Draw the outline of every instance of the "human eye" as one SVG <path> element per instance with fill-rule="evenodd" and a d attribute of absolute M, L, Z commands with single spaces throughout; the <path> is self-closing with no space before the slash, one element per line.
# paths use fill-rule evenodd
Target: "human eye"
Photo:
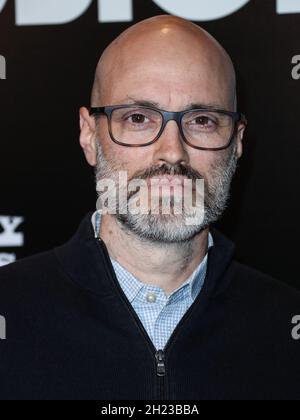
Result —
<path fill-rule="evenodd" d="M 123 130 L 138 131 L 154 131 L 158 129 L 161 123 L 161 118 L 160 114 L 156 111 L 151 109 L 145 108 L 124 108 L 126 109 L 121 109 L 119 114 L 115 116 L 114 122 L 119 124 Z"/>
<path fill-rule="evenodd" d="M 148 115 L 144 112 L 138 110 L 136 111 L 131 111 L 126 113 L 123 117 L 124 122 L 126 122 L 132 125 L 144 125 L 150 123 L 151 121 Z"/>
<path fill-rule="evenodd" d="M 188 118 L 186 122 L 187 125 L 190 129 L 210 131 L 216 130 L 218 128 L 219 122 L 217 116 L 213 115 L 214 114 L 200 113 L 196 113 L 198 114 L 193 114 L 188 116 Z"/>

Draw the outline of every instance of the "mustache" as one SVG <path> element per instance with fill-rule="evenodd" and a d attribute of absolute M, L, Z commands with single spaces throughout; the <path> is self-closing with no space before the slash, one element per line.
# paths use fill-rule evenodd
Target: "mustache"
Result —
<path fill-rule="evenodd" d="M 143 179 L 145 180 L 157 176 L 162 176 L 166 175 L 175 176 L 182 176 L 192 180 L 201 179 L 205 178 L 197 171 L 187 166 L 179 164 L 174 166 L 166 165 L 168 164 L 164 164 L 160 166 L 154 166 L 150 168 L 145 171 L 135 174 L 131 179 Z"/>

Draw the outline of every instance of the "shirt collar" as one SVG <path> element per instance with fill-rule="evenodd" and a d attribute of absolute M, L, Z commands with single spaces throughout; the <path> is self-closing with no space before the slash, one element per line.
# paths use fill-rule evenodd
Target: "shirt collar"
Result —
<path fill-rule="evenodd" d="M 208 251 L 214 244 L 213 237 L 209 231 L 208 240 L 208 245 L 206 254 L 204 258 L 191 275 L 179 288 L 172 292 L 171 296 L 179 295 L 179 291 L 188 288 L 189 294 L 193 302 L 195 300 L 203 285 L 205 278 L 207 265 Z M 129 301 L 132 303 L 144 287 L 145 289 L 150 287 L 154 289 L 159 287 L 146 285 L 139 280 L 131 273 L 126 269 L 117 261 L 110 257 L 113 266 L 121 286 Z M 92 215 L 91 221 L 96 239 L 100 230 L 101 222 L 101 214 L 99 210 Z"/>

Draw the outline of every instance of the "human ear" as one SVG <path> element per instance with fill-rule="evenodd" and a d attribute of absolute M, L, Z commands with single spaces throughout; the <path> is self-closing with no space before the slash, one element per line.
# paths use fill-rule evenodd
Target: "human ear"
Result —
<path fill-rule="evenodd" d="M 91 166 L 95 166 L 97 161 L 96 158 L 97 155 L 96 150 L 96 126 L 95 122 L 94 117 L 89 115 L 88 109 L 84 107 L 81 107 L 79 112 L 80 122 L 80 144 L 84 152 L 87 161 Z"/>

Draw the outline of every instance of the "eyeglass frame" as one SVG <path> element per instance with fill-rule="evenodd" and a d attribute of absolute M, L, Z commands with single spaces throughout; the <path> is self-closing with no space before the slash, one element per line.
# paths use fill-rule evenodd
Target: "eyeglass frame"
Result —
<path fill-rule="evenodd" d="M 199 150 L 216 151 L 227 149 L 231 144 L 237 133 L 237 124 L 240 122 L 247 126 L 247 120 L 244 114 L 239 112 L 235 112 L 214 108 L 193 108 L 182 111 L 172 112 L 150 106 L 130 104 L 121 105 L 97 107 L 89 107 L 89 116 L 93 115 L 96 116 L 100 114 L 106 115 L 108 122 L 108 130 L 112 141 L 119 145 L 127 147 L 143 147 L 148 146 L 156 142 L 162 135 L 166 126 L 169 121 L 176 121 L 178 127 L 181 135 L 185 143 L 194 148 Z M 193 111 L 210 112 L 215 112 L 230 116 L 232 118 L 234 126 L 233 132 L 227 145 L 217 148 L 207 148 L 193 145 L 187 140 L 182 127 L 182 120 L 184 115 Z M 133 108 L 146 109 L 158 112 L 162 118 L 162 123 L 161 128 L 155 139 L 147 143 L 139 145 L 122 143 L 116 140 L 112 132 L 112 114 L 116 109 Z"/>

